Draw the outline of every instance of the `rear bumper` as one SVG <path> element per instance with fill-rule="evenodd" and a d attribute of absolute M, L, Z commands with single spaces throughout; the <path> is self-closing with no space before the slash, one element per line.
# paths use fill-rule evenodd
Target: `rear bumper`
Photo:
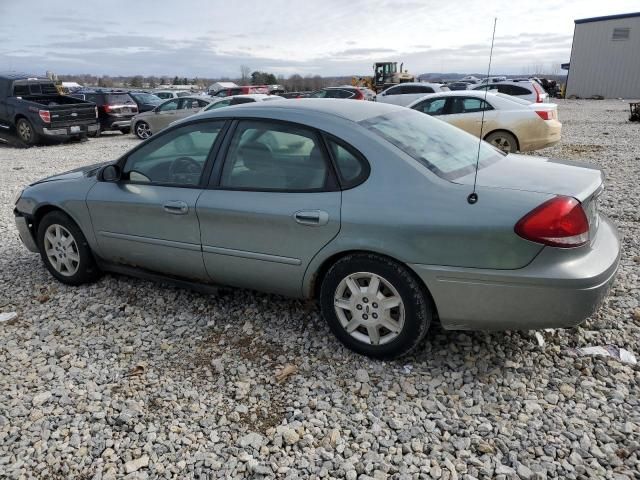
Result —
<path fill-rule="evenodd" d="M 525 268 L 514 270 L 489 270 L 421 265 L 409 265 L 426 284 L 432 295 L 443 327 L 447 329 L 476 330 L 524 330 L 544 328 L 569 327 L 580 324 L 596 310 L 606 296 L 615 276 L 620 258 L 620 243 L 615 226 L 603 216 L 598 230 L 590 245 L 568 250 L 546 248 Z"/>
<path fill-rule="evenodd" d="M 42 134 L 52 137 L 71 137 L 71 136 L 89 133 L 97 131 L 98 127 L 97 123 L 86 125 L 69 126 L 61 127 L 53 127 L 49 128 L 45 127 L 42 128 Z"/>
<path fill-rule="evenodd" d="M 15 213 L 15 223 L 21 240 L 28 250 L 35 253 L 39 252 L 38 248 L 33 235 L 29 226 L 28 219 L 18 213 Z"/>
<path fill-rule="evenodd" d="M 562 123 L 556 120 L 547 120 L 539 122 L 535 128 L 529 128 L 525 135 L 520 135 L 519 139 L 520 147 L 520 151 L 532 151 L 537 150 L 551 146 L 559 142 L 561 138 Z"/>

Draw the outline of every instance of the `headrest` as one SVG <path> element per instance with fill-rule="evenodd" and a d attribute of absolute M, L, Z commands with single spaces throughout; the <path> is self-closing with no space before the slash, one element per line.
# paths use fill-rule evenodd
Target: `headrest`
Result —
<path fill-rule="evenodd" d="M 273 167 L 273 156 L 271 150 L 267 145 L 257 142 L 251 142 L 240 147 L 239 154 L 242 156 L 245 167 L 250 170 L 257 171 L 268 169 Z"/>

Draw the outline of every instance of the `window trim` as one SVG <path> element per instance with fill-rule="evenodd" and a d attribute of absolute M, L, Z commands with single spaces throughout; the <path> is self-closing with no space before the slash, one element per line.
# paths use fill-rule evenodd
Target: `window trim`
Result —
<path fill-rule="evenodd" d="M 357 149 L 343 140 L 335 136 L 325 132 L 321 132 L 322 139 L 325 149 L 328 154 L 339 183 L 341 191 L 349 190 L 362 184 L 369 178 L 371 171 L 370 164 L 364 155 Z M 354 180 L 348 181 L 344 179 L 340 170 L 337 160 L 334 156 L 329 144 L 330 141 L 335 143 L 343 148 L 353 155 L 362 166 L 362 172 Z"/>
<path fill-rule="evenodd" d="M 218 151 L 208 183 L 205 188 L 222 191 L 239 191 L 273 193 L 309 193 L 330 192 L 341 191 L 337 173 L 331 157 L 323 138 L 323 132 L 314 127 L 294 122 L 276 119 L 257 117 L 233 117 L 223 143 Z M 316 136 L 316 143 L 322 150 L 327 167 L 328 177 L 324 187 L 315 189 L 264 189 L 240 187 L 229 187 L 221 185 L 221 179 L 224 166 L 228 159 L 229 148 L 240 123 L 247 121 L 261 122 L 291 126 L 309 131 Z"/>
<path fill-rule="evenodd" d="M 149 143 L 165 136 L 177 129 L 202 123 L 222 122 L 222 126 L 221 130 L 209 151 L 204 163 L 200 178 L 197 184 L 191 185 L 168 183 L 150 182 L 132 181 L 128 179 L 122 179 L 117 182 L 128 185 L 141 185 L 163 187 L 201 189 L 205 189 L 207 185 L 207 180 L 209 177 L 221 145 L 230 127 L 230 123 L 228 119 L 212 119 L 206 118 L 184 124 L 176 125 L 165 130 L 160 134 L 152 136 L 118 159 L 115 163 L 123 174 L 128 158 Z"/>

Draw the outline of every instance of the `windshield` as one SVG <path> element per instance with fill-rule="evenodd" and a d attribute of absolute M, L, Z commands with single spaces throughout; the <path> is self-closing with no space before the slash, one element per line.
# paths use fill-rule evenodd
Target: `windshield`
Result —
<path fill-rule="evenodd" d="M 375 133 L 391 143 L 441 177 L 448 180 L 453 180 L 474 171 L 479 150 L 479 169 L 483 168 L 501 159 L 504 154 L 485 142 L 479 142 L 478 138 L 464 132 L 442 121 L 411 109 L 407 109 L 367 119 L 359 122 L 360 125 Z"/>
<path fill-rule="evenodd" d="M 157 96 L 152 94 L 146 93 L 131 93 L 130 95 L 139 102 L 145 104 L 158 105 L 164 101 Z"/>

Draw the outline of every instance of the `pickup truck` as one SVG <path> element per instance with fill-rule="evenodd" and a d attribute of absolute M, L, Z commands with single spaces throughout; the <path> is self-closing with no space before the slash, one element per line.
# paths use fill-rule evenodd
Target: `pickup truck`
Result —
<path fill-rule="evenodd" d="M 20 141 L 27 145 L 34 145 L 47 138 L 62 140 L 74 137 L 83 137 L 98 130 L 96 104 L 68 96 L 59 94 L 53 82 L 49 79 L 25 74 L 5 73 L 0 73 L 0 130 L 15 132 Z"/>

